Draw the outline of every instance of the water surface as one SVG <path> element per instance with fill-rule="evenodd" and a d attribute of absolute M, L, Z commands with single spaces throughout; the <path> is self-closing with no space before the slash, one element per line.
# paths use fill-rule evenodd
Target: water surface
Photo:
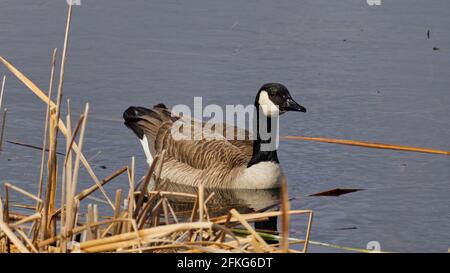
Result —
<path fill-rule="evenodd" d="M 143 176 L 146 170 L 144 155 L 136 138 L 121 122 L 122 112 L 130 105 L 150 106 L 160 102 L 170 105 L 183 103 L 193 105 L 193 96 L 203 96 L 203 103 L 227 104 L 252 103 L 257 90 L 263 83 L 274 81 L 284 83 L 296 100 L 308 109 L 307 114 L 289 113 L 283 116 L 281 128 L 282 135 L 303 135 L 373 141 L 427 147 L 450 150 L 450 2 L 443 0 L 411 0 L 383 1 L 381 6 L 369 7 L 364 0 L 202 1 L 156 1 L 82 0 L 82 5 L 74 9 L 64 92 L 64 98 L 71 98 L 73 113 L 81 113 L 87 101 L 91 108 L 84 149 L 98 176 L 104 177 L 130 162 L 131 155 L 136 155 L 138 175 Z M 289 140 L 281 142 L 279 157 L 287 177 L 293 209 L 313 209 L 315 214 L 311 239 L 341 245 L 364 248 L 369 241 L 378 241 L 385 251 L 433 251 L 446 252 L 450 245 L 450 159 L 445 156 L 369 149 Z M 51 49 L 55 47 L 62 48 L 66 10 L 65 1 L 2 0 L 0 4 L 0 53 L 30 77 L 37 85 L 46 90 L 48 85 Z M 45 106 L 8 72 L 4 105 L 9 109 L 6 139 L 41 145 Z M 0 181 L 10 181 L 32 192 L 37 192 L 40 152 L 6 143 L 0 157 Z M 337 197 L 307 197 L 314 192 L 337 188 L 362 188 L 366 190 Z M 292 237 L 304 236 L 305 218 L 293 218 Z M 106 187 L 111 197 L 116 187 L 129 188 L 124 175 Z M 84 188 L 94 183 L 84 172 L 79 187 Z M 329 251 L 312 247 L 311 251 Z M 0 67 L 0 74 L 7 73 L 6 69 Z M 430 39 L 425 35 L 430 29 Z"/>

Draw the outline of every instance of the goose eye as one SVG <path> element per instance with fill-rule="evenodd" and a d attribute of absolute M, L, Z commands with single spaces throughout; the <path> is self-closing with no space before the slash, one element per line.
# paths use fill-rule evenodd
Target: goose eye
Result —
<path fill-rule="evenodd" d="M 270 97 L 274 97 L 275 94 L 272 92 L 270 93 L 269 94 Z"/>

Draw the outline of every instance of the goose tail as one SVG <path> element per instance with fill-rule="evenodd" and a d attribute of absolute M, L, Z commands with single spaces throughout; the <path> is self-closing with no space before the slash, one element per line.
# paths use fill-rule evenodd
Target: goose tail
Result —
<path fill-rule="evenodd" d="M 123 112 L 124 123 L 139 139 L 142 144 L 145 153 L 149 164 L 153 161 L 153 157 L 156 153 L 155 148 L 155 141 L 160 128 L 166 121 L 173 122 L 170 111 L 164 104 L 157 104 L 152 109 L 136 106 L 131 106 Z"/>

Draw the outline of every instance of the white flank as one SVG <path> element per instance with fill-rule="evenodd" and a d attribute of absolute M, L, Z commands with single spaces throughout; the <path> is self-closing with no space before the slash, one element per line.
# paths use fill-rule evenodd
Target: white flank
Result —
<path fill-rule="evenodd" d="M 148 165 L 151 165 L 152 161 L 153 163 L 153 158 L 150 152 L 150 151 L 147 139 L 145 135 L 144 134 L 143 139 L 140 139 L 140 141 L 143 147 L 145 155 L 146 155 Z"/>
<path fill-rule="evenodd" d="M 260 162 L 250 167 L 245 169 L 241 175 L 237 177 L 234 188 L 251 189 L 265 189 L 278 188 L 280 179 L 282 174 L 279 164 L 272 162 Z"/>

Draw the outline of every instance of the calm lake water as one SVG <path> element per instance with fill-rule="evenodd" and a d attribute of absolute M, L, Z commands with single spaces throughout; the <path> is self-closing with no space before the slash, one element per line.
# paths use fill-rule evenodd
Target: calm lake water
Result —
<path fill-rule="evenodd" d="M 73 20 L 63 96 L 71 99 L 73 113 L 80 114 L 88 101 L 91 108 L 84 149 L 99 178 L 104 177 L 130 162 L 135 154 L 139 178 L 146 170 L 144 154 L 135 136 L 122 124 L 121 115 L 129 105 L 151 106 L 157 103 L 193 105 L 193 96 L 203 96 L 203 103 L 226 104 L 252 103 L 257 90 L 264 82 L 284 82 L 295 99 L 308 109 L 307 114 L 289 113 L 282 117 L 281 135 L 300 135 L 372 141 L 450 150 L 450 2 L 446 0 L 411 0 L 383 1 L 381 6 L 369 7 L 364 0 L 242 1 L 157 1 L 81 0 L 81 6 L 74 7 Z M 280 143 L 279 157 L 287 177 L 292 209 L 313 209 L 315 213 L 311 240 L 364 249 L 369 241 L 378 241 L 384 251 L 431 252 L 446 252 L 450 246 L 450 158 L 446 156 L 370 149 L 300 141 L 285 140 Z M 66 12 L 65 1 L 41 0 L 2 0 L 0 4 L 0 54 L 19 68 L 45 91 L 48 85 L 51 50 L 54 46 L 62 49 Z M 6 139 L 41 146 L 45 106 L 4 68 L 0 66 L 0 75 L 7 74 L 6 93 L 3 105 L 8 108 Z M 0 156 L 0 181 L 8 181 L 36 193 L 40 158 L 39 151 L 5 143 Z M 307 197 L 314 193 L 333 188 L 361 188 L 366 190 L 337 197 Z M 295 217 L 292 223 L 292 237 L 303 237 L 305 217 Z M 129 188 L 125 175 L 107 186 L 111 197 L 116 187 Z M 92 185 L 92 180 L 83 172 L 80 189 Z M 335 251 L 312 246 L 311 251 Z"/>

